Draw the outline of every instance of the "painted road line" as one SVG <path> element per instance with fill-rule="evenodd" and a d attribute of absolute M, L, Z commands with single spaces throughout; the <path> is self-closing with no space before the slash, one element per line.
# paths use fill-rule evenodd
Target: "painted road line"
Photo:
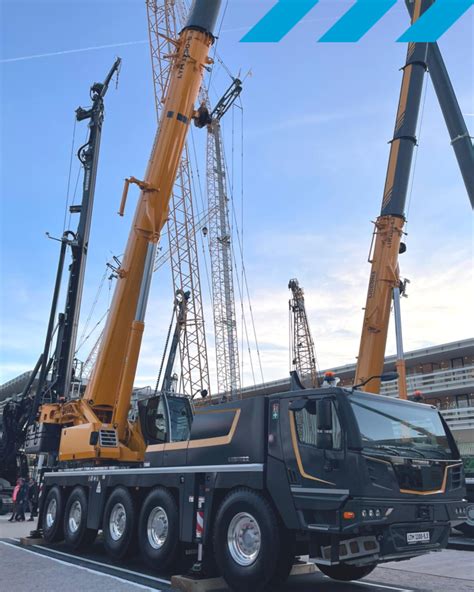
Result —
<path fill-rule="evenodd" d="M 34 555 L 43 557 L 51 561 L 67 566 L 73 567 L 97 575 L 113 579 L 122 583 L 128 584 L 140 589 L 150 592 L 163 592 L 132 581 L 128 579 L 119 577 L 72 563 L 51 557 L 45 554 L 40 553 L 27 549 L 15 544 L 4 541 L 0 541 L 1 544 L 14 548 L 23 552 L 34 554 Z"/>
<path fill-rule="evenodd" d="M 388 585 L 374 583 L 370 582 L 365 582 L 367 581 L 362 582 L 358 580 L 353 580 L 346 583 L 351 583 L 352 585 L 373 587 L 386 589 L 388 590 L 392 590 L 396 592 L 417 592 L 412 589 L 401 588 Z M 324 578 L 331 580 L 330 576 L 323 575 Z"/>
<path fill-rule="evenodd" d="M 46 552 L 41 554 L 53 553 L 79 561 L 84 562 L 125 573 L 136 576 L 141 578 L 168 585 L 172 582 L 169 580 L 144 574 L 113 565 L 85 558 L 79 555 L 70 554 L 53 549 L 40 545 L 33 545 L 31 546 Z"/>

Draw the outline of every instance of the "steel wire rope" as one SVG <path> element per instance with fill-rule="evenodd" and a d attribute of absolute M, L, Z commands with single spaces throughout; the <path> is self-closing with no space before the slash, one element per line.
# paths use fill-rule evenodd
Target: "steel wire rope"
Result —
<path fill-rule="evenodd" d="M 423 123 L 424 119 L 427 95 L 428 83 L 428 76 L 426 76 L 424 83 L 422 105 L 421 109 L 420 120 L 418 124 L 418 128 L 416 134 L 417 139 L 415 147 L 415 153 L 413 165 L 410 177 L 410 188 L 408 197 L 405 230 L 406 231 L 408 227 L 409 219 L 409 215 L 411 207 L 413 195 L 414 187 L 415 176 L 417 165 L 419 150 L 419 145 L 421 137 Z M 406 243 L 408 235 L 406 232 Z"/>
<path fill-rule="evenodd" d="M 90 335 L 86 338 L 86 334 L 88 330 L 91 319 L 96 307 L 106 280 L 107 278 L 107 267 L 104 272 L 98 287 L 96 294 L 85 323 L 80 337 L 78 341 L 79 343 L 76 350 L 76 355 L 78 351 L 79 351 L 86 340 Z"/>
<path fill-rule="evenodd" d="M 67 186 L 66 195 L 64 215 L 63 222 L 63 234 L 66 229 L 66 222 L 69 203 L 69 195 L 71 179 L 72 171 L 72 166 L 74 154 L 75 140 L 77 121 L 76 115 L 74 117 L 74 121 L 72 137 L 69 167 Z"/>
<path fill-rule="evenodd" d="M 237 220 L 234 196 L 232 192 L 230 192 L 232 211 L 241 261 L 241 266 L 242 284 L 245 288 L 253 332 L 253 334 L 262 382 L 264 382 L 264 376 L 259 345 L 258 341 L 252 303 L 250 293 L 245 263 L 244 242 L 244 195 L 245 191 L 244 182 L 244 110 L 242 104 L 239 107 L 241 111 L 241 184 L 241 215 L 240 230 Z M 224 156 L 224 165 L 229 175 L 227 164 L 225 157 L 225 150 L 223 150 Z"/>

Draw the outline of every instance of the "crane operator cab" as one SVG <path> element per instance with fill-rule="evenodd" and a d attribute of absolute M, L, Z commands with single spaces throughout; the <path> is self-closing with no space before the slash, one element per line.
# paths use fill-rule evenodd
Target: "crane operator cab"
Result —
<path fill-rule="evenodd" d="M 139 403 L 139 413 L 142 431 L 147 444 L 162 444 L 174 442 L 186 442 L 190 436 L 193 417 L 193 411 L 190 403 L 187 397 L 174 394 L 162 394 Z"/>

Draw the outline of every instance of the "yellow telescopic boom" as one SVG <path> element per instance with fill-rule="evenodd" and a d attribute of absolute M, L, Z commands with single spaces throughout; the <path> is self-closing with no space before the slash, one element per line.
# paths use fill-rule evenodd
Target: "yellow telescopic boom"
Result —
<path fill-rule="evenodd" d="M 427 43 L 410 43 L 408 47 L 407 60 L 403 70 L 403 76 L 394 134 L 391 147 L 381 212 L 375 223 L 374 239 L 369 258 L 371 269 L 356 371 L 355 384 L 367 383 L 361 388 L 369 392 L 378 393 L 380 389 L 380 378 L 370 378 L 380 376 L 383 372 L 386 345 L 393 291 L 400 286 L 400 280 L 398 262 L 399 253 L 404 252 L 404 245 L 402 241 L 405 218 L 405 207 L 414 149 L 416 145 L 416 132 L 429 47 Z M 411 22 L 416 21 L 431 4 L 433 0 L 415 0 Z M 404 374 L 404 368 L 400 365 L 399 371 Z"/>
<path fill-rule="evenodd" d="M 63 425 L 59 452 L 61 460 L 100 458 L 140 461 L 143 457 L 144 443 L 138 426 L 129 424 L 128 415 L 144 327 L 145 314 L 157 244 L 163 227 L 167 221 L 170 198 L 189 127 L 195 115 L 195 104 L 202 81 L 204 68 L 213 61 L 209 57 L 209 50 L 214 40 L 212 31 L 218 16 L 221 0 L 195 0 L 187 24 L 176 41 L 168 89 L 164 98 L 162 116 L 144 180 L 130 178 L 125 184 L 136 183 L 141 190 L 131 230 L 120 270 L 119 276 L 96 365 L 82 400 L 69 402 L 62 405 L 42 405 L 40 421 L 47 423 L 58 423 Z M 126 196 L 124 191 L 121 208 L 122 214 Z"/>

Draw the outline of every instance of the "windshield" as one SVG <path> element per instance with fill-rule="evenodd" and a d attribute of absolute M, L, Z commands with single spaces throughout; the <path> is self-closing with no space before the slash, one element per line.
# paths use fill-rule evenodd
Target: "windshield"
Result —
<path fill-rule="evenodd" d="M 455 458 L 443 425 L 437 411 L 426 405 L 414 405 L 402 403 L 380 395 L 373 396 L 356 393 L 349 398 L 359 427 L 364 449 L 372 453 L 377 452 L 389 455 L 431 459 L 451 459 Z"/>

